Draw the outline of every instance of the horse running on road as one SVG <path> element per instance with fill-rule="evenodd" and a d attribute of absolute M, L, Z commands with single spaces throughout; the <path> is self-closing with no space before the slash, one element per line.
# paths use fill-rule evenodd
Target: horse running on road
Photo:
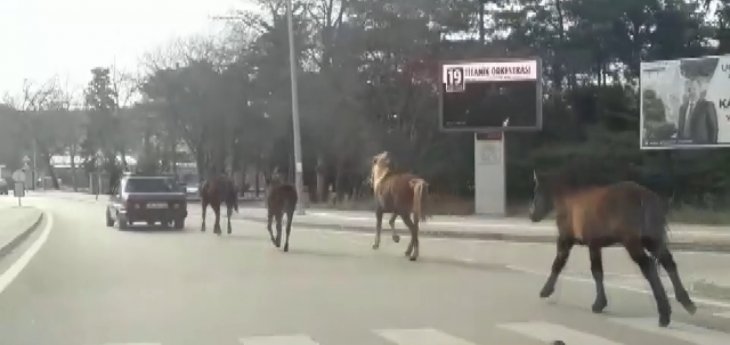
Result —
<path fill-rule="evenodd" d="M 545 298 L 553 293 L 558 276 L 566 263 L 574 243 L 589 247 L 592 275 L 595 281 L 597 294 L 591 310 L 598 314 L 608 305 L 603 283 L 602 248 L 619 243 L 623 245 L 632 259 L 640 268 L 643 275 L 650 285 L 657 304 L 660 327 L 666 327 L 670 322 L 671 308 L 658 273 L 656 261 L 664 267 L 673 285 L 677 299 L 690 314 L 695 314 L 696 307 L 682 283 L 678 273 L 677 266 L 667 246 L 667 203 L 654 192 L 634 182 L 625 181 L 601 185 L 591 185 L 579 182 L 580 177 L 563 172 L 555 174 L 545 175 L 534 172 L 534 194 L 530 209 L 530 217 L 533 222 L 541 221 L 551 210 L 555 209 L 558 232 L 557 253 L 553 263 L 551 273 L 540 293 L 540 297 Z"/>
<path fill-rule="evenodd" d="M 428 184 L 425 179 L 410 173 L 394 172 L 391 155 L 387 150 L 373 157 L 371 172 L 371 178 L 376 205 L 376 234 L 373 249 L 379 249 L 382 226 L 382 218 L 384 213 L 393 213 L 389 222 L 393 231 L 393 242 L 399 242 L 399 238 L 395 231 L 394 224 L 396 217 L 399 215 L 409 229 L 411 234 L 411 240 L 405 254 L 412 261 L 418 260 L 419 252 L 419 222 L 427 220 L 424 210 L 424 202 L 428 192 Z M 410 219 L 413 213 L 413 220 Z"/>

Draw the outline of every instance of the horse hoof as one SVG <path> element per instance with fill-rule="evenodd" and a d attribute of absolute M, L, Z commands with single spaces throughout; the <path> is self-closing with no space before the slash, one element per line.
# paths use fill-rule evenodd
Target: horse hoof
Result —
<path fill-rule="evenodd" d="M 413 256 L 409 257 L 409 260 L 412 261 L 412 262 L 417 260 L 417 258 L 418 257 Z"/>
<path fill-rule="evenodd" d="M 689 301 L 691 302 L 683 303 L 682 304 L 685 309 L 689 314 L 693 315 L 696 313 L 697 309 L 696 305 L 693 302 Z"/>
<path fill-rule="evenodd" d="M 372 247 L 373 250 L 375 250 L 379 249 L 379 244 L 373 244 Z"/>
<path fill-rule="evenodd" d="M 541 290 L 540 295 L 541 298 L 546 298 L 553 294 L 554 291 L 554 287 L 548 287 L 546 286 Z"/>
<path fill-rule="evenodd" d="M 662 327 L 666 327 L 669 325 L 670 321 L 670 317 L 667 313 L 666 315 L 660 315 L 659 322 L 659 326 Z"/>
<path fill-rule="evenodd" d="M 400 239 L 401 238 L 397 235 L 395 235 L 393 236 L 393 240 L 395 243 L 399 243 Z"/>
<path fill-rule="evenodd" d="M 592 305 L 592 309 L 593 313 L 602 313 L 605 308 L 607 305 L 607 301 L 603 300 L 598 300 Z"/>
<path fill-rule="evenodd" d="M 288 250 L 288 245 L 285 245 L 284 249 L 283 250 L 284 252 L 288 252 L 289 248 Z"/>

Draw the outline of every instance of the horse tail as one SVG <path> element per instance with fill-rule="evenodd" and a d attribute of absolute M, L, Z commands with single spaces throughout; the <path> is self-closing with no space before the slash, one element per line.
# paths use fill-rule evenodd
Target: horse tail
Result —
<path fill-rule="evenodd" d="M 287 211 L 288 214 L 293 214 L 296 208 L 298 201 L 298 194 L 296 188 L 292 186 L 290 186 L 290 194 L 288 198 L 285 197 L 285 207 Z"/>
<path fill-rule="evenodd" d="M 236 186 L 232 183 L 231 183 L 229 187 L 228 200 L 231 206 L 232 206 L 236 213 L 238 213 L 238 195 Z"/>
<path fill-rule="evenodd" d="M 426 221 L 426 215 L 424 211 L 424 201 L 427 194 L 427 190 L 428 184 L 425 180 L 420 178 L 410 180 L 410 185 L 414 193 L 413 200 L 413 212 L 416 218 L 422 221 Z"/>

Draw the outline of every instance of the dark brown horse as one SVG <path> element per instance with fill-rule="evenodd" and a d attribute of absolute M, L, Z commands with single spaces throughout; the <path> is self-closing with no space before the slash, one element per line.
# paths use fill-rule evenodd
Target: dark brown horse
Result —
<path fill-rule="evenodd" d="M 298 195 L 295 187 L 290 184 L 282 182 L 280 177 L 275 176 L 268 182 L 266 204 L 267 205 L 268 217 L 267 229 L 270 235 L 272 241 L 277 248 L 281 246 L 282 224 L 283 214 L 287 214 L 286 233 L 286 237 L 283 251 L 288 253 L 289 245 L 289 240 L 294 213 L 298 200 Z M 276 236 L 274 236 L 272 229 L 272 220 L 276 219 Z"/>
<path fill-rule="evenodd" d="M 411 234 L 411 240 L 405 253 L 413 262 L 419 257 L 419 222 L 427 220 L 423 205 L 428 192 L 428 184 L 422 177 L 409 173 L 403 173 L 394 171 L 390 152 L 385 151 L 373 157 L 371 173 L 371 179 L 376 205 L 376 236 L 372 249 L 379 249 L 382 226 L 382 218 L 384 213 L 393 213 L 389 222 L 392 230 L 394 242 L 399 242 L 399 238 L 395 231 L 394 225 L 396 217 L 400 216 L 403 221 L 409 229 Z M 410 218 L 413 213 L 413 219 Z"/>
<path fill-rule="evenodd" d="M 225 202 L 227 209 L 227 230 L 229 235 L 232 232 L 231 221 L 232 210 L 238 211 L 238 199 L 234 182 L 226 176 L 218 175 L 205 181 L 199 191 L 201 197 L 202 209 L 202 222 L 201 231 L 205 232 L 206 224 L 206 210 L 209 204 L 215 213 L 214 233 L 219 235 L 221 234 L 220 221 L 220 205 Z"/>
<path fill-rule="evenodd" d="M 659 276 L 655 259 L 665 268 L 672 282 L 677 299 L 690 314 L 695 314 L 696 308 L 680 279 L 675 262 L 667 246 L 667 219 L 668 205 L 663 199 L 650 190 L 636 183 L 627 181 L 598 185 L 579 182 L 568 173 L 561 172 L 556 174 L 544 175 L 534 174 L 534 195 L 530 210 L 530 217 L 533 222 L 541 221 L 554 207 L 558 231 L 557 254 L 553 263 L 551 273 L 540 293 L 540 297 L 545 298 L 553 294 L 556 281 L 568 258 L 573 244 L 586 245 L 589 249 L 592 273 L 596 286 L 597 295 L 591 310 L 596 313 L 601 313 L 607 304 L 603 281 L 602 248 L 619 243 L 624 246 L 631 258 L 640 268 L 643 275 L 650 285 L 655 298 L 659 315 L 659 325 L 665 328 L 670 322 L 671 309 L 665 291 Z"/>

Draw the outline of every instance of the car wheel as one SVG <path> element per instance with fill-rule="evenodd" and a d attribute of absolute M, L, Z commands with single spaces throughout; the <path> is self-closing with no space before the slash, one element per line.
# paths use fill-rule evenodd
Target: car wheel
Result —
<path fill-rule="evenodd" d="M 177 219 L 174 221 L 174 225 L 175 229 L 183 229 L 185 225 L 185 220 L 183 219 Z"/>
<path fill-rule="evenodd" d="M 107 209 L 106 216 L 106 226 L 109 227 L 113 227 L 114 225 L 114 221 L 111 217 L 108 210 Z"/>
<path fill-rule="evenodd" d="M 118 215 L 117 218 L 117 226 L 119 230 L 123 230 L 127 229 L 129 224 L 127 219 L 125 217 Z"/>

